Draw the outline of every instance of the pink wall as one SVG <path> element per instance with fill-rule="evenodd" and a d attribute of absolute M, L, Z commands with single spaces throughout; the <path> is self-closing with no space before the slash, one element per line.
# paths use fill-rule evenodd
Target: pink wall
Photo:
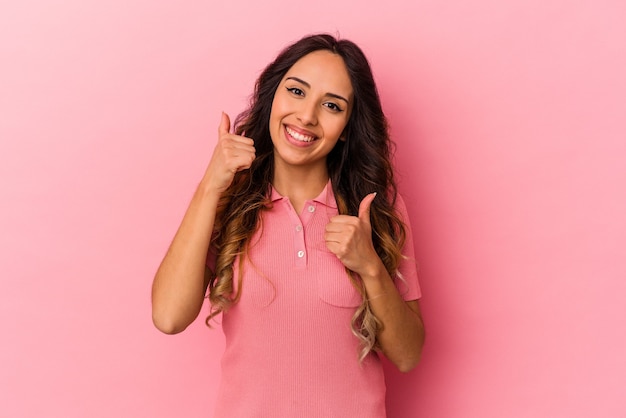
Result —
<path fill-rule="evenodd" d="M 424 294 L 422 304 L 429 335 L 421 365 L 409 374 L 388 373 L 390 418 L 589 417 L 626 417 L 626 312 L 621 301 L 626 290 L 626 6 L 619 0 L 401 1 L 324 1 L 306 4 L 276 0 L 265 2 L 78 1 L 4 1 L 0 7 L 0 188 L 0 417 L 208 417 L 217 386 L 222 339 L 220 330 L 208 331 L 199 320 L 184 335 L 162 336 L 150 325 L 150 281 L 209 158 L 221 109 L 233 114 L 241 110 L 259 71 L 282 46 L 309 32 L 335 31 L 361 44 L 371 59 L 399 149 L 398 170 L 411 213 Z"/>

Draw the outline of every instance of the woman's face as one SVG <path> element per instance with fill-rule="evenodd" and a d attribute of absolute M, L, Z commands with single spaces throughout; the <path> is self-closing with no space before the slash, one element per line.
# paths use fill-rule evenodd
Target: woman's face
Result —
<path fill-rule="evenodd" d="M 269 127 L 274 148 L 275 168 L 301 167 L 313 169 L 326 168 L 326 157 L 336 144 L 345 128 L 351 113 L 353 102 L 353 88 L 344 61 L 340 56 L 329 51 L 316 51 L 301 58 L 285 74 L 275 93 L 270 116 Z"/>

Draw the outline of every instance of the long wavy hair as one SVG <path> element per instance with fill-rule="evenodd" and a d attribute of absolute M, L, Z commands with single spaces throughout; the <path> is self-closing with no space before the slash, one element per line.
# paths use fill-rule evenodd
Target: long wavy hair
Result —
<path fill-rule="evenodd" d="M 261 212 L 270 206 L 269 193 L 274 172 L 274 152 L 269 130 L 269 120 L 274 95 L 285 74 L 300 58 L 315 51 L 326 50 L 339 55 L 344 61 L 352 84 L 354 95 L 352 112 L 343 134 L 345 141 L 339 141 L 327 157 L 327 167 L 340 214 L 357 215 L 360 202 L 368 193 L 377 192 L 370 211 L 374 247 L 392 278 L 396 277 L 402 256 L 401 252 L 405 239 L 405 227 L 394 208 L 397 192 L 391 160 L 395 146 L 389 136 L 387 123 L 368 60 L 358 46 L 349 40 L 339 39 L 327 34 L 318 34 L 305 37 L 284 49 L 265 69 L 258 79 L 248 108 L 234 119 L 235 133 L 253 138 L 256 151 L 256 158 L 249 169 L 237 173 L 232 183 L 220 198 L 211 244 L 217 255 L 215 269 L 209 280 L 209 295 L 211 310 L 206 322 L 236 303 L 240 296 L 242 275 L 241 267 L 237 278 L 233 277 L 233 265 L 239 256 L 240 267 L 246 255 L 251 237 L 259 226 Z M 351 282 L 362 296 L 362 303 L 353 316 L 350 327 L 361 343 L 359 361 L 363 360 L 370 351 L 379 348 L 375 336 L 382 325 L 372 313 L 364 286 L 358 275 L 347 269 Z M 239 281 L 238 291 L 233 295 L 233 280 Z"/>

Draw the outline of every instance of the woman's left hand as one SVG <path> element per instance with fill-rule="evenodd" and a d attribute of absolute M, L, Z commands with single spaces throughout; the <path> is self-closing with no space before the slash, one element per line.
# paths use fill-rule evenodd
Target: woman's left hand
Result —
<path fill-rule="evenodd" d="M 367 274 L 367 272 L 378 264 L 380 260 L 374 248 L 372 238 L 372 232 L 370 220 L 370 209 L 372 201 L 376 197 L 376 193 L 370 193 L 360 202 L 358 216 L 342 215 L 338 215 L 331 218 L 325 229 L 325 240 L 327 248 L 349 269 L 361 275 Z"/>

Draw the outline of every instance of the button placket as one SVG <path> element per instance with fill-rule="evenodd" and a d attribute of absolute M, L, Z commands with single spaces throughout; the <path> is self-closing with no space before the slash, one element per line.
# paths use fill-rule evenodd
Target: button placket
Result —
<path fill-rule="evenodd" d="M 295 235 L 294 239 L 295 243 L 296 265 L 300 267 L 306 267 L 306 259 L 305 257 L 306 253 L 305 249 L 306 249 L 305 245 L 303 227 L 301 224 L 297 224 L 294 229 L 295 229 Z"/>
<path fill-rule="evenodd" d="M 288 198 L 284 198 L 284 204 L 293 228 L 293 246 L 294 262 L 297 268 L 306 268 L 306 251 L 304 236 L 304 230 L 302 222 L 300 218 L 295 211 Z"/>
<path fill-rule="evenodd" d="M 297 221 L 294 225 L 294 245 L 295 265 L 299 268 L 306 268 L 307 264 L 307 250 L 304 236 L 306 232 L 304 226 L 308 224 L 311 219 L 314 215 L 316 210 L 316 204 L 312 201 L 307 201 L 305 204 L 304 209 L 299 217 L 297 217 Z"/>

